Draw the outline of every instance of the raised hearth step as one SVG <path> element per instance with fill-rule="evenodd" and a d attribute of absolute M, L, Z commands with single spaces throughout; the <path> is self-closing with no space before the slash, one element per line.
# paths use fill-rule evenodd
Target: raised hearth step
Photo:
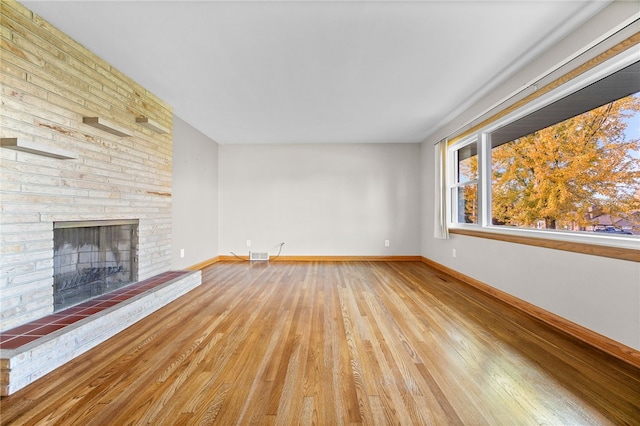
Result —
<path fill-rule="evenodd" d="M 169 271 L 100 296 L 96 298 L 4 332 L 0 335 L 0 395 L 4 396 L 13 393 L 58 367 L 104 341 L 201 284 L 201 271 Z"/>

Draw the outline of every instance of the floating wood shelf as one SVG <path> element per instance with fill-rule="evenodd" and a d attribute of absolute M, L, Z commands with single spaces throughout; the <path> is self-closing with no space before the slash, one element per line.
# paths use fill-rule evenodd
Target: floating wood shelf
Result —
<path fill-rule="evenodd" d="M 59 159 L 77 159 L 79 154 L 62 149 L 41 144 L 28 140 L 17 138 L 0 138 L 0 146 L 10 149 Z"/>
<path fill-rule="evenodd" d="M 136 120 L 137 123 L 152 130 L 153 131 L 160 134 L 165 134 L 169 133 L 169 130 L 160 124 L 146 117 L 137 117 Z"/>
<path fill-rule="evenodd" d="M 126 137 L 130 137 L 131 135 L 128 130 L 99 117 L 84 117 L 83 120 L 84 123 L 112 134 L 118 136 Z"/>

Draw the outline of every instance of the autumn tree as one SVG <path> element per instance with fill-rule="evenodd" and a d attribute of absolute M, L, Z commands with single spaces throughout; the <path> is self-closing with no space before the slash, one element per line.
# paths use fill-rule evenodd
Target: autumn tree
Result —
<path fill-rule="evenodd" d="M 604 213 L 627 217 L 635 210 L 640 209 L 640 139 L 626 139 L 627 118 L 640 111 L 640 99 L 636 94 L 618 100 L 492 149 L 492 205 L 494 222 L 519 226 L 535 226 L 538 221 L 544 220 L 546 229 L 554 229 L 575 224 L 582 227 L 589 225 L 588 212 L 595 207 Z"/>

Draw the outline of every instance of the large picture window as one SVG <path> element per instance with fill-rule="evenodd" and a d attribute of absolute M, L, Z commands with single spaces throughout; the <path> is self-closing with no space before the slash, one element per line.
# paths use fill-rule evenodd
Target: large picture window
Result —
<path fill-rule="evenodd" d="M 640 143 L 637 126 L 640 108 L 640 97 L 637 93 L 614 101 L 569 119 L 500 145 L 491 150 L 492 188 L 491 192 L 493 224 L 542 229 L 557 229 L 587 232 L 609 232 L 617 234 L 640 235 Z"/>
<path fill-rule="evenodd" d="M 497 232 L 508 232 L 519 229 L 534 230 L 557 236 L 576 235 L 596 237 L 601 241 L 609 236 L 637 241 L 640 237 L 640 62 L 636 56 L 628 55 L 614 66 L 606 63 L 587 75 L 554 90 L 536 100 L 534 105 L 527 105 L 480 129 L 464 141 L 455 142 L 449 149 L 450 185 L 450 224 L 452 228 L 459 227 Z"/>

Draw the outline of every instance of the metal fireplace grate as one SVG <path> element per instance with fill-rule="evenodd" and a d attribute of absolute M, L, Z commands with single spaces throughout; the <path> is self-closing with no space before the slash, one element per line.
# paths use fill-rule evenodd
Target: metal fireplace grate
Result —
<path fill-rule="evenodd" d="M 57 311 L 111 291 L 137 281 L 137 269 L 138 220 L 122 221 L 58 222 L 54 224 L 54 311 Z"/>

